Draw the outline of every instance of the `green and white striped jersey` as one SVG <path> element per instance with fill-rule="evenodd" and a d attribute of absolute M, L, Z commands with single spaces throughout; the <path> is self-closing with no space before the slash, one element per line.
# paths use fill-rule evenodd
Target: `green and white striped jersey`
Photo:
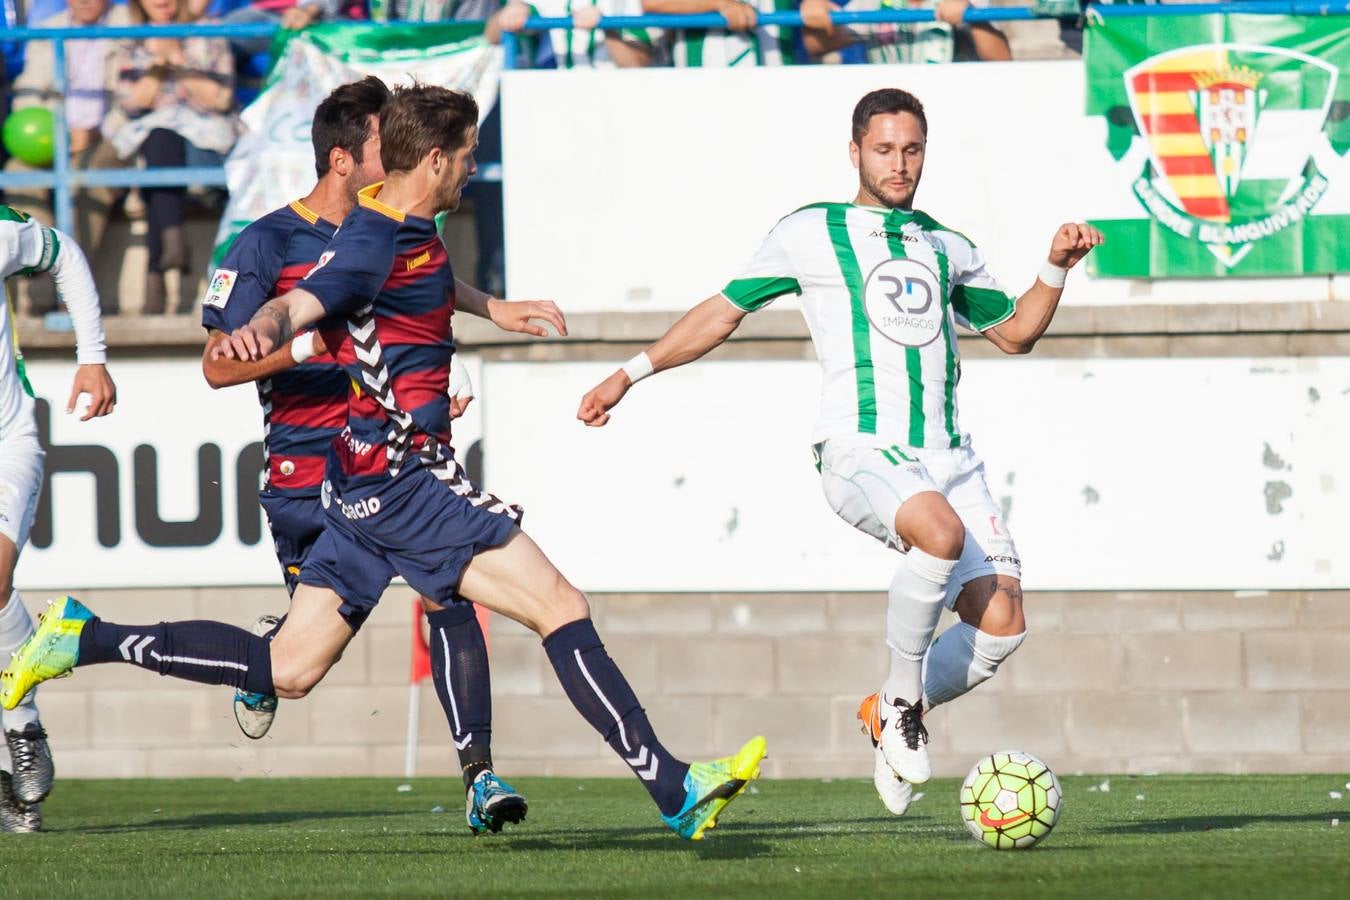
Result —
<path fill-rule="evenodd" d="M 817 203 L 795 211 L 776 225 L 742 274 L 722 290 L 727 299 L 741 309 L 755 312 L 784 294 L 800 294 L 805 318 L 823 371 L 821 409 L 813 441 L 863 434 L 917 448 L 955 448 L 968 440 L 958 423 L 955 389 L 960 372 L 955 325 L 985 331 L 1012 317 L 1016 302 L 986 270 L 983 254 L 963 235 L 947 228 L 923 212 L 835 203 Z"/>
<path fill-rule="evenodd" d="M 749 33 L 697 30 L 676 30 L 673 35 L 672 61 L 676 67 L 720 67 L 778 65 L 795 63 L 795 38 L 792 30 L 773 26 L 762 26 Z M 761 13 L 771 12 L 796 11 L 799 0 L 746 0 Z"/>
<path fill-rule="evenodd" d="M 567 30 L 553 30 L 548 33 L 558 69 L 584 68 L 609 69 L 615 68 L 615 64 L 610 57 L 604 41 L 605 30 L 572 28 Z M 598 6 L 603 16 L 637 16 L 643 13 L 640 0 L 538 0 L 531 0 L 531 5 L 537 14 L 544 17 L 570 17 L 577 11 L 592 6 Z M 625 43 L 637 43 L 652 46 L 659 33 L 649 29 L 635 29 L 616 32 Z"/>
<path fill-rule="evenodd" d="M 934 20 L 914 23 L 877 23 L 867 26 L 850 26 L 853 31 L 866 34 L 867 62 L 875 64 L 916 63 L 951 63 L 954 58 L 954 34 L 951 25 Z M 846 8 L 851 11 L 875 11 L 897 9 L 936 8 L 939 0 L 852 0 Z"/>

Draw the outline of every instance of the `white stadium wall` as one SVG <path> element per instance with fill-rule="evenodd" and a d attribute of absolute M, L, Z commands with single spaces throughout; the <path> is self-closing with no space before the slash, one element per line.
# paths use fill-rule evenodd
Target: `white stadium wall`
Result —
<path fill-rule="evenodd" d="M 970 359 L 963 364 L 959 415 L 987 462 L 990 488 L 1007 512 L 1031 590 L 1321 589 L 1350 586 L 1350 561 L 1340 549 L 1345 517 L 1337 489 L 1350 481 L 1350 358 Z M 527 509 L 527 527 L 577 584 L 595 592 L 872 591 L 887 583 L 895 562 L 888 551 L 835 518 L 822 498 L 809 447 L 818 386 L 817 365 L 804 360 L 706 362 L 639 385 L 604 430 L 585 429 L 573 418 L 581 393 L 614 368 L 611 362 L 481 362 L 469 357 L 480 397 L 457 427 L 457 445 L 465 452 L 481 435 L 486 487 Z M 276 584 L 275 560 L 238 462 L 260 433 L 255 397 L 247 387 L 211 393 L 193 359 L 119 361 L 114 368 L 122 398 L 115 416 L 83 424 L 61 411 L 71 371 L 67 365 L 41 361 L 30 367 L 37 390 L 50 401 L 50 539 L 40 532 L 22 557 L 17 582 L 24 589 Z"/>
<path fill-rule="evenodd" d="M 684 309 L 721 288 L 745 264 L 776 220 L 808 202 L 851 199 L 858 185 L 847 155 L 851 109 L 861 95 L 878 87 L 906 87 L 923 100 L 931 129 L 927 160 L 917 206 L 970 237 L 985 251 L 992 272 L 1013 289 L 1030 283 L 1045 256 L 1054 229 L 1064 221 L 1143 216 L 1131 186 L 1147 156 L 1140 140 L 1118 164 L 1108 153 L 1106 120 L 1085 115 L 1085 78 L 1080 60 L 945 66 L 859 66 L 689 70 L 508 72 L 502 84 L 508 284 L 515 296 L 553 296 L 569 311 L 639 312 Z M 1328 300 L 1350 298 L 1350 276 L 1208 280 L 1089 279 L 1076 273 L 1064 303 L 1074 305 Z M 1259 132 L 1249 166 L 1293 153 L 1313 154 L 1331 183 L 1317 210 L 1350 210 L 1350 163 L 1301 130 L 1303 122 Z M 576 103 L 578 97 L 603 98 L 603 102 Z"/>

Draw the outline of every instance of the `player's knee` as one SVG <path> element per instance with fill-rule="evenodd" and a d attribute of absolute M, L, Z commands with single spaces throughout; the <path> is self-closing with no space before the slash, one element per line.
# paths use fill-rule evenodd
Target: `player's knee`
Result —
<path fill-rule="evenodd" d="M 310 665 L 273 659 L 273 691 L 277 697 L 290 700 L 303 698 L 320 682 L 327 671 L 327 667 Z"/>
<path fill-rule="evenodd" d="M 965 541 L 966 530 L 963 522 L 941 494 L 934 492 L 923 492 L 907 500 L 896 513 L 895 530 L 906 546 L 917 548 L 940 559 L 959 560 Z"/>
<path fill-rule="evenodd" d="M 546 601 L 536 620 L 535 629 L 541 636 L 545 636 L 565 624 L 590 617 L 590 609 L 586 596 L 559 575 L 556 581 L 546 592 Z"/>
<path fill-rule="evenodd" d="M 1027 629 L 1020 583 L 1015 579 L 999 577 L 997 585 L 978 624 L 979 629 L 988 634 L 1001 637 L 1009 637 L 1026 634 Z"/>
<path fill-rule="evenodd" d="M 953 513 L 948 516 L 936 516 L 913 530 L 911 545 L 939 559 L 955 560 L 960 558 L 964 546 L 966 530 L 959 518 Z"/>

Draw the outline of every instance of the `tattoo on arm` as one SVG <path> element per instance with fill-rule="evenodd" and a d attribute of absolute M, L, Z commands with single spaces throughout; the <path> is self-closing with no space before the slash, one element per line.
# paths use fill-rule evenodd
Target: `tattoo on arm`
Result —
<path fill-rule="evenodd" d="M 279 346 L 289 341 L 293 336 L 293 330 L 291 324 L 289 312 L 283 307 L 271 301 L 261 307 L 253 318 L 252 322 L 266 321 L 274 324 L 279 332 L 275 343 Z"/>

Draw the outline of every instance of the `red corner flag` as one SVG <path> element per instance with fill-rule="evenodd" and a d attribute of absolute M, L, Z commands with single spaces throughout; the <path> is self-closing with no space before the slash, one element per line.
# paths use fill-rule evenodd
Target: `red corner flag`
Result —
<path fill-rule="evenodd" d="M 425 616 L 420 599 L 413 600 L 412 641 L 410 683 L 415 685 L 421 681 L 430 677 L 432 673 L 431 666 L 430 648 L 427 638 L 424 634 L 422 624 Z"/>

